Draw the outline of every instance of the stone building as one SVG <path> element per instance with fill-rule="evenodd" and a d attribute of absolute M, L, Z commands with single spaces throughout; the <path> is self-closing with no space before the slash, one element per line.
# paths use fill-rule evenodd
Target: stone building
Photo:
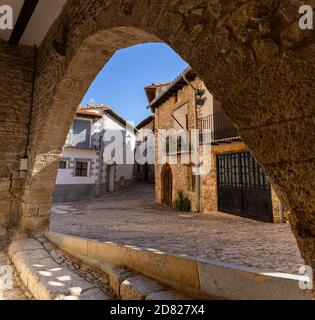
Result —
<path fill-rule="evenodd" d="M 151 183 L 155 183 L 155 168 L 154 164 L 148 162 L 144 163 L 138 163 L 135 161 L 134 173 L 134 177 L 135 181 L 146 182 Z M 139 145 L 147 140 L 147 129 L 150 133 L 155 131 L 155 122 L 154 115 L 150 115 L 150 116 L 144 119 L 136 128 L 137 132 L 136 137 L 136 152 Z M 151 149 L 144 152 L 151 152 L 150 158 L 154 158 L 154 151 L 155 150 Z"/>
<path fill-rule="evenodd" d="M 10 1 L 14 7 L 15 17 L 24 17 L 15 21 L 13 30 L 0 30 L 0 93 L 1 97 L 0 128 L 0 229 L 31 235 L 48 228 L 52 199 L 61 152 L 79 103 L 96 76 L 117 50 L 141 43 L 152 42 L 162 42 L 169 45 L 195 70 L 206 86 L 222 104 L 222 108 L 237 127 L 245 144 L 262 166 L 282 201 L 290 210 L 290 222 L 304 261 L 315 269 L 315 208 L 314 183 L 315 162 L 314 125 L 315 95 L 314 85 L 315 63 L 315 41 L 311 31 L 299 29 L 299 9 L 301 2 L 297 0 L 272 1 L 268 0 L 236 1 L 150 1 L 108 1 L 70 0 L 50 1 L 48 11 L 45 1 L 34 2 Z"/>
<path fill-rule="evenodd" d="M 193 212 L 209 213 L 213 211 L 219 211 L 243 216 L 269 222 L 283 222 L 287 220 L 287 215 L 261 167 L 253 157 L 241 139 L 237 129 L 231 123 L 223 111 L 219 102 L 215 100 L 203 83 L 191 68 L 187 68 L 176 80 L 157 92 L 154 98 L 149 99 L 149 107 L 155 115 L 155 127 L 158 131 L 155 136 L 156 152 L 155 160 L 156 176 L 156 198 L 158 202 L 172 206 L 179 190 L 183 191 L 190 201 Z M 192 146 L 193 134 L 198 134 L 199 148 L 200 163 L 193 161 L 195 152 Z M 174 133 L 167 131 L 164 144 L 160 129 L 174 130 Z M 196 164 L 204 171 L 199 174 L 194 173 Z M 172 151 L 169 146 L 172 137 L 176 144 Z M 195 128 L 200 130 L 196 133 L 192 132 Z M 161 161 L 165 154 L 165 162 Z M 186 139 L 184 144 L 182 138 Z"/>
<path fill-rule="evenodd" d="M 54 201 L 58 202 L 84 200 L 100 197 L 103 193 L 117 191 L 129 185 L 133 177 L 133 162 L 127 164 L 127 153 L 133 154 L 134 150 L 135 136 L 134 130 L 127 125 L 126 121 L 111 109 L 103 105 L 89 106 L 79 107 L 75 118 L 72 124 L 64 147 L 59 165 L 54 196 Z M 112 148 L 107 149 L 112 142 L 117 143 L 121 142 L 120 148 L 124 150 L 112 150 Z"/>

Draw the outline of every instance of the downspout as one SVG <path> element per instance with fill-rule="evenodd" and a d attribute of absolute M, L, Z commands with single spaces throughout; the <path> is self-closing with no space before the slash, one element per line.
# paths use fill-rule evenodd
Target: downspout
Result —
<path fill-rule="evenodd" d="M 28 170 L 28 157 L 30 141 L 31 134 L 33 121 L 34 100 L 35 98 L 35 86 L 37 70 L 37 54 L 38 50 L 36 44 L 34 47 L 34 61 L 33 59 L 34 67 L 33 73 L 32 90 L 31 95 L 32 95 L 31 99 L 30 114 L 28 126 L 28 130 L 26 139 L 26 144 L 24 153 L 24 157 L 21 159 L 20 164 L 20 177 L 25 178 Z"/>
<path fill-rule="evenodd" d="M 195 175 L 196 179 L 195 188 L 195 192 L 196 212 L 200 214 L 200 173 L 199 152 L 199 135 L 197 130 L 194 130 L 194 140 L 197 145 L 195 146 L 194 151 L 194 159 L 198 162 L 195 164 L 197 168 L 197 174 Z M 198 129 L 197 111 L 196 98 L 197 89 L 193 86 L 191 82 L 186 78 L 185 74 L 183 74 L 183 78 L 186 83 L 192 88 L 193 92 L 193 104 L 194 112 L 193 110 L 194 120 L 194 129 Z"/>
<path fill-rule="evenodd" d="M 99 139 L 100 150 L 99 161 L 99 165 L 98 180 L 99 178 L 98 185 L 98 197 L 101 197 L 102 193 L 102 187 L 101 189 L 102 182 L 103 164 L 104 161 L 103 160 L 104 147 L 103 140 L 103 136 L 101 135 Z"/>

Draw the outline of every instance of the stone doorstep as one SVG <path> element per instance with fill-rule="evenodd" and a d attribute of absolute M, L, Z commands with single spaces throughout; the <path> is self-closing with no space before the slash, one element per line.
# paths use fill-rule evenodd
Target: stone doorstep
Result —
<path fill-rule="evenodd" d="M 58 264 L 50 255 L 39 242 L 33 239 L 15 241 L 10 245 L 8 253 L 16 268 L 22 281 L 37 300 L 108 300 L 109 298 L 99 289 L 71 270 Z"/>
<path fill-rule="evenodd" d="M 110 264 L 106 263 L 101 263 L 100 266 L 101 270 L 108 274 L 110 280 L 110 284 L 115 293 L 119 299 L 124 300 L 191 300 L 191 298 L 172 289 L 167 288 L 155 281 L 147 278 L 138 274 L 124 266 L 114 266 Z"/>

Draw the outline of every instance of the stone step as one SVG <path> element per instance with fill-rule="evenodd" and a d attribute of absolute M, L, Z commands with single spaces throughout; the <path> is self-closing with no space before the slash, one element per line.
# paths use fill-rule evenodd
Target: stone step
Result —
<path fill-rule="evenodd" d="M 153 280 L 138 274 L 124 266 L 113 266 L 103 262 L 100 266 L 102 270 L 108 274 L 111 286 L 117 296 L 121 300 L 191 300 L 192 298 L 184 294 L 175 291 L 175 290 L 168 288 L 157 282 Z"/>
<path fill-rule="evenodd" d="M 53 245 L 46 243 L 42 244 L 38 240 L 32 239 L 26 239 L 13 242 L 9 247 L 8 254 L 14 264 L 21 279 L 25 285 L 31 292 L 35 299 L 40 300 L 109 300 L 111 297 L 107 295 L 94 283 L 88 280 L 81 274 L 75 272 L 63 263 L 66 259 L 61 251 L 56 249 Z"/>

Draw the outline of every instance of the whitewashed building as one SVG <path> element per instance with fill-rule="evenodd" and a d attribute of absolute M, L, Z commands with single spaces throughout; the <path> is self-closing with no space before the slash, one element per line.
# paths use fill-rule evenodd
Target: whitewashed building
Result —
<path fill-rule="evenodd" d="M 105 193 L 117 191 L 129 185 L 133 177 L 133 164 L 134 158 L 135 136 L 134 128 L 130 125 L 110 108 L 103 105 L 91 105 L 79 107 L 66 141 L 60 162 L 56 182 L 54 201 L 59 202 L 86 200 L 100 197 Z"/>

